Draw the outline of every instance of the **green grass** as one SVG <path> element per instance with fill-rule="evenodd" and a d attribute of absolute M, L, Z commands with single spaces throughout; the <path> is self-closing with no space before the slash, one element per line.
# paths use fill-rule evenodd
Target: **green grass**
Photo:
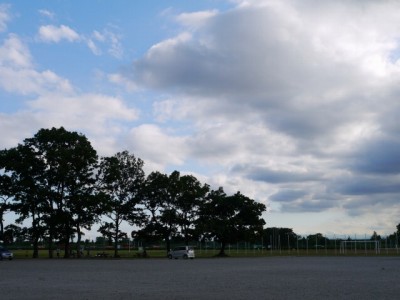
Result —
<path fill-rule="evenodd" d="M 230 257 L 253 257 L 304 256 L 304 257 L 311 256 L 400 256 L 400 249 L 381 249 L 377 255 L 373 249 L 365 251 L 365 249 L 352 250 L 348 249 L 345 253 L 340 253 L 339 249 L 318 249 L 318 252 L 314 249 L 304 250 L 273 250 L 273 251 L 265 249 L 261 250 L 247 249 L 230 249 L 226 249 L 226 254 Z M 196 258 L 210 258 L 214 257 L 218 254 L 219 250 L 209 249 L 196 249 Z M 124 250 L 126 249 L 118 251 L 120 258 L 129 259 L 138 259 L 138 249 Z M 32 257 L 33 251 L 31 250 L 13 250 L 14 256 L 17 259 L 27 259 Z M 153 258 L 166 258 L 166 250 L 147 250 L 148 257 Z M 91 250 L 88 257 L 86 251 L 84 251 L 84 258 L 91 258 L 95 257 L 97 253 L 105 252 L 112 258 L 114 254 L 114 250 Z M 48 258 L 48 250 L 41 249 L 39 252 L 39 258 Z M 60 257 L 64 257 L 64 252 L 60 251 Z M 56 251 L 53 252 L 53 257 L 56 258 Z"/>

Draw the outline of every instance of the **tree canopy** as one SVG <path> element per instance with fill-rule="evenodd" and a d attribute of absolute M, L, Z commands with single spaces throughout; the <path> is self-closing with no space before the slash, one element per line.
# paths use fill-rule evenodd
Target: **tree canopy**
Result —
<path fill-rule="evenodd" d="M 25 139 L 23 143 L 14 148 L 1 151 L 1 165 L 11 185 L 10 192 L 14 199 L 13 208 L 19 216 L 19 223 L 28 218 L 32 219 L 32 236 L 34 248 L 34 257 L 37 257 L 37 242 L 40 236 L 46 235 L 51 249 L 54 238 L 58 239 L 64 243 L 66 258 L 70 254 L 69 245 L 71 236 L 75 233 L 80 233 L 81 227 L 90 227 L 95 221 L 97 217 L 95 207 L 96 203 L 92 200 L 94 189 L 94 172 L 97 161 L 97 154 L 86 137 L 75 132 L 70 132 L 62 128 L 42 129 L 32 138 Z M 52 256 L 52 250 L 48 254 Z"/>
<path fill-rule="evenodd" d="M 242 239 L 254 237 L 256 235 L 261 235 L 265 222 L 261 215 L 266 209 L 265 205 L 257 202 L 243 195 L 239 192 L 231 196 L 226 195 L 222 188 L 215 191 L 211 191 L 207 197 L 206 201 L 201 208 L 199 220 L 200 229 L 206 238 L 217 238 L 221 243 L 221 248 L 218 256 L 225 256 L 225 248 L 227 243 L 236 242 Z"/>
<path fill-rule="evenodd" d="M 68 131 L 62 128 L 40 129 L 32 138 L 26 139 L 15 147 L 0 151 L 0 220 L 8 209 L 14 211 L 18 217 L 16 221 L 20 223 L 29 219 L 32 225 L 23 232 L 14 227 L 7 227 L 7 234 L 12 240 L 15 235 L 28 234 L 34 247 L 34 257 L 38 257 L 38 241 L 43 238 L 49 246 L 49 258 L 56 242 L 65 248 L 65 257 L 69 257 L 71 240 L 75 236 L 79 248 L 83 229 L 89 229 L 95 224 L 100 224 L 100 232 L 114 241 L 114 255 L 118 257 L 118 244 L 121 238 L 127 237 L 127 233 L 121 230 L 122 221 L 134 226 L 131 236 L 141 240 L 164 239 L 169 250 L 171 239 L 182 239 L 187 245 L 191 241 L 206 237 L 220 242 L 223 256 L 226 243 L 261 234 L 265 221 L 261 218 L 266 206 L 247 197 L 239 192 L 230 196 L 226 195 L 222 187 L 215 191 L 211 190 L 208 184 L 203 184 L 195 176 L 174 171 L 169 175 L 158 172 L 152 172 L 146 177 L 143 170 L 144 162 L 127 151 L 119 152 L 112 156 L 99 158 L 94 148 L 83 134 Z M 0 222 L 1 238 L 5 238 L 4 222 Z"/>

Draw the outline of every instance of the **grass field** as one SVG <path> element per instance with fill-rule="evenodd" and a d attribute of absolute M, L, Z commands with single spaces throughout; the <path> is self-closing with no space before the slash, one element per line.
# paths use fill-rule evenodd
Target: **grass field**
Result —
<path fill-rule="evenodd" d="M 386 249 L 382 249 L 378 252 L 373 249 L 347 249 L 344 251 L 340 251 L 340 249 L 304 249 L 298 250 L 294 249 L 290 250 L 270 250 L 264 249 L 260 250 L 254 249 L 227 249 L 226 254 L 230 257 L 252 257 L 285 256 L 399 256 L 400 252 L 398 248 L 390 248 Z M 219 251 L 212 249 L 195 249 L 196 258 L 208 258 L 215 257 Z M 125 250 L 126 249 L 118 251 L 120 258 L 131 259 L 142 258 L 137 254 L 139 253 L 137 249 Z M 13 250 L 14 258 L 21 259 L 32 258 L 33 250 Z M 113 250 L 91 250 L 88 254 L 85 250 L 83 258 L 95 258 L 98 253 L 106 252 L 110 258 L 114 254 Z M 166 258 L 166 250 L 147 250 L 147 254 L 149 258 Z M 39 258 L 48 258 L 48 250 L 39 250 Z M 60 257 L 64 257 L 64 252 L 60 251 Z M 56 253 L 54 250 L 53 257 L 56 258 Z"/>

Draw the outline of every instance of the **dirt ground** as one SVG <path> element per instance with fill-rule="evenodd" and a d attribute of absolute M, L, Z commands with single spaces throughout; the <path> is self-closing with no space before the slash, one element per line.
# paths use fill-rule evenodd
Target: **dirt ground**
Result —
<path fill-rule="evenodd" d="M 400 257 L 265 257 L 263 258 L 232 258 L 181 260 L 155 259 L 114 260 L 110 259 L 42 259 L 38 260 L 26 259 L 7 261 L 0 261 L 0 299 L 7 299 L 397 299 L 400 294 Z"/>

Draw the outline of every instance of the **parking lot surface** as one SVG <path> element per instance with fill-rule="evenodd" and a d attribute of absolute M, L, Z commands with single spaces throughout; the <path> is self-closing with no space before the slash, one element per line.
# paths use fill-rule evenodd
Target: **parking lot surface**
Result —
<path fill-rule="evenodd" d="M 219 258 L 184 260 L 152 259 L 123 259 L 119 260 L 107 259 L 25 259 L 0 262 L 0 299 L 7 299 L 397 299 L 400 294 L 400 257 L 258 257 L 256 258 Z"/>

